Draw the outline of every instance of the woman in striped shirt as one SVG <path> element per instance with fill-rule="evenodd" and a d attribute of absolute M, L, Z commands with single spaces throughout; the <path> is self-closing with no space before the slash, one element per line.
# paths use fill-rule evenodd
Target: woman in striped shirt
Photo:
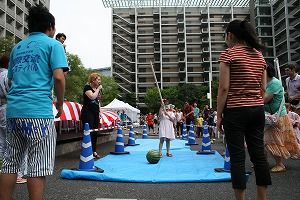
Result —
<path fill-rule="evenodd" d="M 259 42 L 253 26 L 246 21 L 235 20 L 230 22 L 226 30 L 225 41 L 229 48 L 223 51 L 219 59 L 220 64 L 219 75 L 219 83 L 217 111 L 217 127 L 220 132 L 225 132 L 226 141 L 230 155 L 232 184 L 236 199 L 244 199 L 246 186 L 245 163 L 245 155 L 244 138 L 246 141 L 251 160 L 254 165 L 254 169 L 256 177 L 257 193 L 257 199 L 266 199 L 267 185 L 271 185 L 271 179 L 264 151 L 264 143 L 263 139 L 264 129 L 264 103 L 263 98 L 266 87 L 266 63 L 260 51 L 263 47 Z"/>

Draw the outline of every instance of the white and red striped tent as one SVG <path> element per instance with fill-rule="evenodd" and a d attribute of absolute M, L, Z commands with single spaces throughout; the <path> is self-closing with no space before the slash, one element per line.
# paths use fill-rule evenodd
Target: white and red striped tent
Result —
<path fill-rule="evenodd" d="M 80 117 L 81 113 L 82 105 L 78 103 L 74 102 L 72 102 L 64 101 L 63 106 L 63 111 L 60 117 L 59 118 L 55 118 L 55 121 L 62 121 L 69 120 L 80 121 Z M 53 102 L 53 115 L 56 116 L 57 112 L 57 110 L 55 106 L 56 104 L 56 102 Z"/>
<path fill-rule="evenodd" d="M 64 101 L 62 114 L 59 118 L 55 118 L 55 121 L 69 121 L 67 120 L 75 121 L 79 121 L 81 120 L 80 115 L 81 117 L 81 113 L 82 105 L 78 103 L 74 102 L 72 102 Z M 119 123 L 119 118 L 117 114 L 113 112 L 101 109 L 100 116 L 100 121 L 99 128 L 107 129 L 108 128 L 117 126 L 118 121 Z M 57 102 L 53 102 L 53 113 L 54 117 L 57 113 L 57 110 L 55 106 Z"/>
<path fill-rule="evenodd" d="M 101 109 L 100 116 L 100 122 L 101 126 L 107 127 L 112 126 L 117 126 L 117 123 L 121 121 L 120 120 L 117 114 L 114 113 L 114 112 Z"/>

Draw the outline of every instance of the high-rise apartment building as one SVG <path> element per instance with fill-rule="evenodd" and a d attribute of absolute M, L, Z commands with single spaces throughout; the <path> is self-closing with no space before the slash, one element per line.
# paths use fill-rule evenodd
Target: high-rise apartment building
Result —
<path fill-rule="evenodd" d="M 281 73 L 284 77 L 284 66 L 289 63 L 292 63 L 300 65 L 300 0 L 276 0 L 272 1 L 266 0 L 255 0 L 255 17 L 256 29 L 260 39 L 262 43 L 267 47 L 267 51 L 263 53 L 265 57 L 270 63 L 277 57 L 281 68 Z"/>
<path fill-rule="evenodd" d="M 16 43 L 20 41 L 28 35 L 28 28 L 27 24 L 26 19 L 28 15 L 28 8 L 35 4 L 41 4 L 48 8 L 49 9 L 50 4 L 50 0 L 0 0 L 0 36 L 5 37 L 10 37 L 14 38 Z"/>
<path fill-rule="evenodd" d="M 162 1 L 154 0 L 136 1 L 122 0 L 116 1 L 102 0 L 105 7 L 112 7 L 112 74 L 118 83 L 121 95 L 125 93 L 135 93 L 141 108 L 145 107 L 144 98 L 147 88 L 156 86 L 151 66 L 151 62 L 161 89 L 185 83 L 192 83 L 198 85 L 209 84 L 218 77 L 218 59 L 220 54 L 226 47 L 224 36 L 226 26 L 232 19 L 248 20 L 255 26 L 260 39 L 267 49 L 264 54 L 267 60 L 271 63 L 277 56 L 281 65 L 291 62 L 300 64 L 299 39 L 300 22 L 299 11 L 300 7 L 298 0 L 209 0 L 198 0 Z"/>

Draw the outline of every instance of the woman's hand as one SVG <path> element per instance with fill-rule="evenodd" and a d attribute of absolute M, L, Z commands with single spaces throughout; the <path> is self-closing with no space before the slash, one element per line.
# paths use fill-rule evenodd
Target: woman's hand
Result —
<path fill-rule="evenodd" d="M 220 131 L 223 135 L 224 133 L 224 132 L 222 124 L 223 117 L 217 117 L 217 127 L 218 131 Z"/>

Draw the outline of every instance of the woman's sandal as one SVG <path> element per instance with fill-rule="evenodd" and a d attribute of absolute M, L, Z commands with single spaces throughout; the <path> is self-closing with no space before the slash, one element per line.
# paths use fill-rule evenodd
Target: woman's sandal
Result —
<path fill-rule="evenodd" d="M 166 154 L 168 157 L 172 157 L 173 155 L 170 153 L 166 153 Z"/>
<path fill-rule="evenodd" d="M 286 171 L 286 168 L 281 166 L 277 166 L 273 167 L 270 171 L 270 172 L 275 173 L 282 172 Z"/>
<path fill-rule="evenodd" d="M 100 157 L 97 153 L 93 153 L 93 157 L 97 159 L 101 158 Z"/>
<path fill-rule="evenodd" d="M 159 153 L 160 159 L 162 157 L 162 153 Z"/>

